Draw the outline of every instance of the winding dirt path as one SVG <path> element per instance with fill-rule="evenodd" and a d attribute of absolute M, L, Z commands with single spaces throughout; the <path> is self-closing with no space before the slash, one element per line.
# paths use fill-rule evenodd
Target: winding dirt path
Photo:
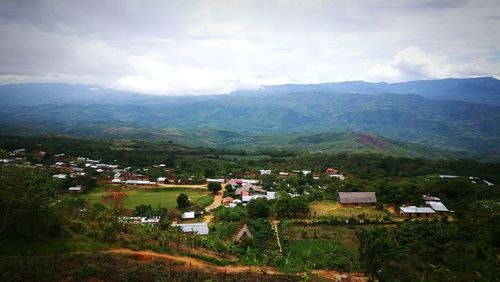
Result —
<path fill-rule="evenodd" d="M 205 207 L 205 211 L 209 211 L 218 207 L 222 204 L 222 201 L 225 189 L 225 184 L 222 184 L 222 189 L 215 195 L 214 200 L 209 206 Z"/>
<path fill-rule="evenodd" d="M 272 226 L 273 230 L 274 230 L 278 245 L 280 254 L 282 254 L 282 248 L 279 235 L 279 231 L 278 227 L 280 222 L 278 221 L 280 220 L 273 220 L 272 222 Z"/>
<path fill-rule="evenodd" d="M 180 262 L 184 263 L 184 267 L 196 268 L 201 271 L 225 273 L 242 273 L 240 272 L 264 273 L 272 275 L 275 274 L 286 274 L 272 267 L 260 266 L 248 266 L 236 265 L 218 266 L 199 259 L 188 257 L 155 252 L 151 251 L 135 251 L 128 249 L 110 249 L 112 250 L 102 251 L 100 253 L 114 254 L 136 256 L 143 258 L 157 258 Z M 340 281 L 347 278 L 351 281 L 368 281 L 367 277 L 361 273 L 346 273 L 330 270 L 313 270 L 310 272 L 331 281 Z"/>

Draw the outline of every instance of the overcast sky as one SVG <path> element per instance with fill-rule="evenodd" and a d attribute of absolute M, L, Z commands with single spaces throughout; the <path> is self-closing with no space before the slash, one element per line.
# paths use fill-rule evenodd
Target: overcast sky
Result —
<path fill-rule="evenodd" d="M 56 1 L 1 0 L 0 5 L 0 83 L 31 82 L 63 82 L 96 84 L 106 87 L 156 94 L 203 94 L 226 93 L 235 89 L 255 88 L 261 85 L 293 83 L 313 83 L 352 80 L 399 82 L 410 80 L 454 77 L 494 76 L 500 79 L 500 1 L 423 0 L 415 1 L 328 1 L 324 0 L 202 1 L 134 1 L 128 0 Z"/>

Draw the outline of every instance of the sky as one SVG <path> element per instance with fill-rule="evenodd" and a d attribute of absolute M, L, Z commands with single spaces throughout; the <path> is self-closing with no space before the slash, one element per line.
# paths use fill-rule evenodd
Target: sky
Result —
<path fill-rule="evenodd" d="M 233 1 L 213 0 L 209 1 L 99 0 L 68 1 L 64 0 L 1 0 L 0 8 L 0 83 L 57 82 L 92 84 L 103 87 L 149 94 L 176 95 L 195 95 L 228 93 L 237 89 L 255 89 L 262 85 L 333 82 L 353 80 L 396 82 L 413 80 L 486 76 L 500 77 L 500 1 L 447 0 L 439 1 L 422 0 L 416 1 L 293 0 Z"/>

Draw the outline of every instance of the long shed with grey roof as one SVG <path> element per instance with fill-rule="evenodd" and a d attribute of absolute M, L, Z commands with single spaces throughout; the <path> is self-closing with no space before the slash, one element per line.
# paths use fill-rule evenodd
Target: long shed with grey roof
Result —
<path fill-rule="evenodd" d="M 207 223 L 188 223 L 184 224 L 172 224 L 172 226 L 176 226 L 181 228 L 184 233 L 191 233 L 201 235 L 206 235 L 209 233 L 209 229 Z"/>
<path fill-rule="evenodd" d="M 339 192 L 339 200 L 342 205 L 372 205 L 376 204 L 377 201 L 375 192 Z"/>
<path fill-rule="evenodd" d="M 404 215 L 408 217 L 430 217 L 436 215 L 436 213 L 432 208 L 428 207 L 407 206 L 402 206 L 401 208 L 400 206 L 400 214 Z"/>

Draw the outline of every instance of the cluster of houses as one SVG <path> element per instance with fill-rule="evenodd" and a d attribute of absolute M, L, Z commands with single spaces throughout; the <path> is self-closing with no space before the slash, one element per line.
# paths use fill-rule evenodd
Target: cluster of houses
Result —
<path fill-rule="evenodd" d="M 426 204 L 428 206 L 422 206 L 418 207 L 413 205 L 409 206 L 401 206 L 399 209 L 401 215 L 408 217 L 430 217 L 442 214 L 447 214 L 452 212 L 442 203 L 440 198 L 427 195 L 422 195 L 422 199 Z M 377 202 L 376 196 L 375 192 L 339 192 L 339 201 L 341 205 L 346 207 L 365 206 L 374 206 Z"/>
<path fill-rule="evenodd" d="M 107 173 L 114 173 L 120 170 L 116 164 L 113 165 L 102 163 L 101 160 L 95 160 L 83 157 L 76 157 L 68 156 L 64 154 L 57 154 L 53 156 L 58 160 L 52 165 L 49 166 L 59 173 L 53 175 L 53 178 L 61 179 L 74 178 L 84 176 L 88 173 L 93 171 L 98 174 Z M 80 185 L 67 188 L 67 191 L 71 193 L 81 193 L 85 189 Z"/>
<path fill-rule="evenodd" d="M 126 224 L 124 223 L 135 224 L 156 224 L 160 222 L 161 217 L 160 216 L 156 216 L 142 217 L 139 216 L 135 217 L 121 217 L 118 219 L 120 223 Z"/>
<path fill-rule="evenodd" d="M 178 227 L 183 232 L 187 234 L 208 235 L 210 230 L 208 224 L 204 222 L 198 223 L 175 223 L 170 226 L 174 227 Z M 158 216 L 152 216 L 150 217 L 120 217 L 119 222 L 123 224 L 158 224 L 161 218 Z M 237 242 L 242 240 L 246 238 L 253 238 L 253 235 L 247 225 L 248 224 L 244 224 L 235 234 L 232 239 Z"/>
<path fill-rule="evenodd" d="M 257 185 L 258 180 L 232 179 L 227 181 L 227 184 L 237 188 L 234 192 L 236 198 L 230 197 L 230 196 L 223 198 L 222 203 L 225 207 L 229 207 L 231 208 L 235 207 L 239 204 L 243 203 L 244 205 L 252 200 L 260 198 L 265 198 L 269 200 L 273 200 L 276 199 L 276 192 L 268 191 Z"/>
<path fill-rule="evenodd" d="M 289 172 L 284 171 L 280 171 L 277 175 L 285 177 L 288 176 L 296 176 L 300 174 L 304 175 L 304 176 L 312 174 L 312 170 L 293 170 Z M 325 170 L 325 172 L 328 176 L 342 179 L 343 177 L 339 169 L 330 167 Z M 268 169 L 263 169 L 259 171 L 261 176 L 262 175 L 271 175 L 272 171 Z M 319 179 L 319 174 L 312 175 L 314 179 Z"/>
<path fill-rule="evenodd" d="M 422 195 L 422 199 L 426 204 L 428 206 L 422 206 L 418 207 L 413 205 L 411 206 L 404 206 L 400 207 L 400 214 L 409 217 L 432 217 L 437 215 L 448 214 L 452 212 L 442 203 L 440 198 L 427 195 Z"/>

